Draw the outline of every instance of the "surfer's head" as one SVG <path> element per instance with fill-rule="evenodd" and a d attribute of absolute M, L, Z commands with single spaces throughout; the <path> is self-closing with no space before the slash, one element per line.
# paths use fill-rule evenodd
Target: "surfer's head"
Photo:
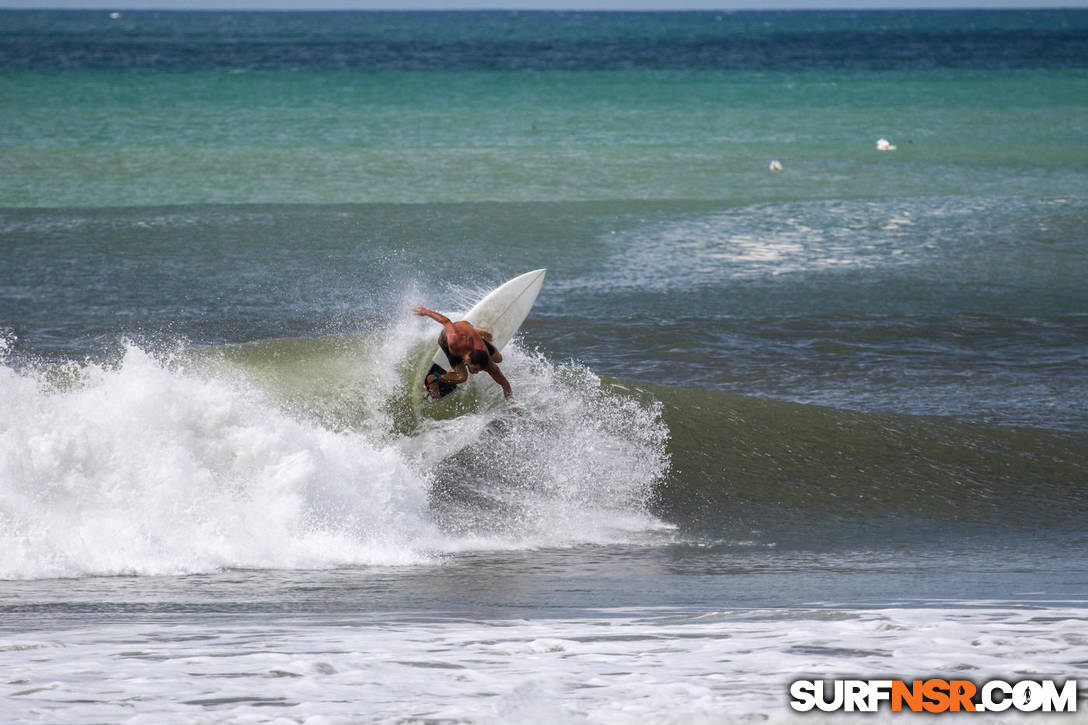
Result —
<path fill-rule="evenodd" d="M 490 356 L 487 350 L 477 349 L 472 351 L 467 357 L 466 364 L 470 372 L 475 373 L 488 367 Z"/>

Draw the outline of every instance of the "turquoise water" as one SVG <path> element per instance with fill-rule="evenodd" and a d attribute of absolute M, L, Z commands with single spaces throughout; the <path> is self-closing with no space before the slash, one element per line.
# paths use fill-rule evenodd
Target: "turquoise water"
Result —
<path fill-rule="evenodd" d="M 738 204 L 780 200 L 1018 193 L 1040 198 L 1067 195 L 1083 179 L 1086 79 L 1080 73 L 999 72 L 755 72 L 634 70 L 573 72 L 207 72 L 155 74 L 146 72 L 8 73 L 2 82 L 6 166 L 0 199 L 7 206 L 123 206 L 190 203 L 326 203 L 706 199 Z M 888 137 L 900 147 L 894 156 L 874 152 L 879 137 Z M 774 177 L 765 173 L 772 158 L 782 162 L 786 172 Z"/>
<path fill-rule="evenodd" d="M 1084 12 L 985 13 L 482 14 L 194 14 L 128 13 L 115 22 L 103 13 L 6 13 L 0 97 L 5 123 L 0 136 L 8 172 L 0 183 L 0 204 L 19 207 L 128 206 L 199 203 L 323 203 L 708 199 L 738 204 L 777 200 L 1022 193 L 1036 199 L 1065 195 L 1077 187 L 1085 160 Z M 872 153 L 880 136 L 898 143 L 896 155 Z M 788 172 L 773 178 L 763 173 L 773 158 Z"/>
<path fill-rule="evenodd" d="M 791 672 L 1083 678 L 1088 462 L 1088 12 L 658 13 L 146 13 L 0 12 L 0 627 L 0 662 L 27 674 L 4 684 L 16 722 L 330 717 L 333 721 L 598 722 L 781 718 Z M 416 302 L 457 315 L 506 278 L 546 266 L 542 295 L 503 361 L 521 416 L 486 381 L 417 414 L 414 372 L 438 331 L 407 312 Z"/>

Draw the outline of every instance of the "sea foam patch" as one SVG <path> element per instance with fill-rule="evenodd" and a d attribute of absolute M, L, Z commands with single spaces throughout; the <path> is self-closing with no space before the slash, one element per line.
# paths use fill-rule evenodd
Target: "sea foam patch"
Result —
<path fill-rule="evenodd" d="M 10 723 L 95 722 L 125 720 L 247 722 L 280 717 L 292 722 L 448 721 L 478 723 L 812 722 L 813 714 L 798 715 L 789 708 L 788 683 L 801 679 L 855 676 L 944 675 L 973 680 L 1087 676 L 1088 646 L 1081 634 L 1088 619 L 1083 609 L 1056 606 L 1024 609 L 995 606 L 974 608 L 850 609 L 761 609 L 698 613 L 603 611 L 596 617 L 528 620 L 370 620 L 358 617 L 336 621 L 272 618 L 126 624 L 0 636 L 0 667 L 17 668 L 32 651 L 36 666 L 7 685 Z M 1067 722 L 1069 715 L 983 713 L 967 715 L 971 723 Z M 858 716 L 865 722 L 930 722 L 933 716 L 885 711 Z M 832 721 L 853 721 L 848 714 Z"/>
<path fill-rule="evenodd" d="M 941 262 L 975 269 L 980 259 L 1018 257 L 1026 244 L 1045 240 L 1045 231 L 1023 221 L 1026 207 L 1038 207 L 1038 201 L 1015 198 L 936 197 L 895 199 L 884 201 L 842 200 L 794 201 L 755 205 L 647 223 L 602 238 L 615 257 L 608 274 L 582 280 L 595 289 L 624 288 L 657 289 L 720 284 L 722 279 L 745 280 L 810 273 L 886 269 Z M 1047 212 L 1059 223 L 1078 206 L 1063 201 Z"/>

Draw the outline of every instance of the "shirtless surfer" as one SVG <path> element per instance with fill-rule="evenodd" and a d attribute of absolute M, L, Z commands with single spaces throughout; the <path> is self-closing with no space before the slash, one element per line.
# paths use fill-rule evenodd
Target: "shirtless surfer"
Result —
<path fill-rule="evenodd" d="M 501 354 L 491 343 L 491 333 L 475 327 L 467 321 L 451 322 L 446 316 L 417 304 L 411 311 L 416 315 L 430 318 L 444 326 L 438 342 L 453 369 L 438 376 L 428 375 L 425 383 L 429 394 L 436 399 L 440 397 L 439 383 L 459 384 L 467 381 L 469 373 L 487 372 L 501 387 L 506 398 L 512 397 L 511 386 L 497 365 L 503 358 Z"/>

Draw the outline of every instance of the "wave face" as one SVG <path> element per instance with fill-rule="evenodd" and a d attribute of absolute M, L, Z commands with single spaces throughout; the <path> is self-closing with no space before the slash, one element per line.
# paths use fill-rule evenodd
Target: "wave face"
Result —
<path fill-rule="evenodd" d="M 1083 434 L 1036 429 L 987 427 L 941 417 L 864 413 L 741 396 L 725 392 L 652 387 L 646 392 L 662 402 L 664 418 L 670 428 L 673 467 L 667 493 L 659 501 L 659 515 L 681 522 L 687 531 L 783 546 L 820 547 L 840 544 L 864 547 L 892 542 L 913 548 L 926 546 L 937 536 L 969 537 L 974 534 L 999 537 L 1082 530 L 1088 515 L 1088 440 Z"/>
<path fill-rule="evenodd" d="M 663 526 L 646 511 L 652 488 L 667 468 L 664 427 L 655 408 L 606 392 L 598 379 L 584 370 L 556 368 L 512 350 L 512 369 L 536 369 L 532 384 L 521 387 L 523 417 L 510 414 L 483 385 L 457 402 L 466 412 L 455 418 L 412 420 L 405 377 L 370 373 L 397 368 L 368 358 L 363 339 L 273 341 L 225 349 L 157 355 L 130 343 L 117 362 L 0 368 L 0 395 L 5 400 L 0 435 L 0 578 L 39 578 L 121 574 L 178 574 L 236 568 L 317 568 L 428 563 L 447 552 L 476 548 L 551 546 L 590 541 L 609 542 Z M 411 326 L 372 354 L 402 356 L 432 336 Z"/>
<path fill-rule="evenodd" d="M 1082 434 L 1032 429 L 988 428 L 942 418 L 871 414 L 739 396 L 727 392 L 647 386 L 602 379 L 576 364 L 556 365 L 513 344 L 504 367 L 515 384 L 520 415 L 507 408 L 497 387 L 478 380 L 454 397 L 417 412 L 412 388 L 418 362 L 427 357 L 433 330 L 406 319 L 383 331 L 309 339 L 285 339 L 156 354 L 130 343 L 115 362 L 0 366 L 0 388 L 6 404 L 0 423 L 0 578 L 41 578 L 112 574 L 178 574 L 238 568 L 284 569 L 429 564 L 452 552 L 597 544 L 687 541 L 798 548 L 847 547 L 851 550 L 893 542 L 914 548 L 947 534 L 997 536 L 1082 528 L 1088 513 L 1088 443 Z"/>

